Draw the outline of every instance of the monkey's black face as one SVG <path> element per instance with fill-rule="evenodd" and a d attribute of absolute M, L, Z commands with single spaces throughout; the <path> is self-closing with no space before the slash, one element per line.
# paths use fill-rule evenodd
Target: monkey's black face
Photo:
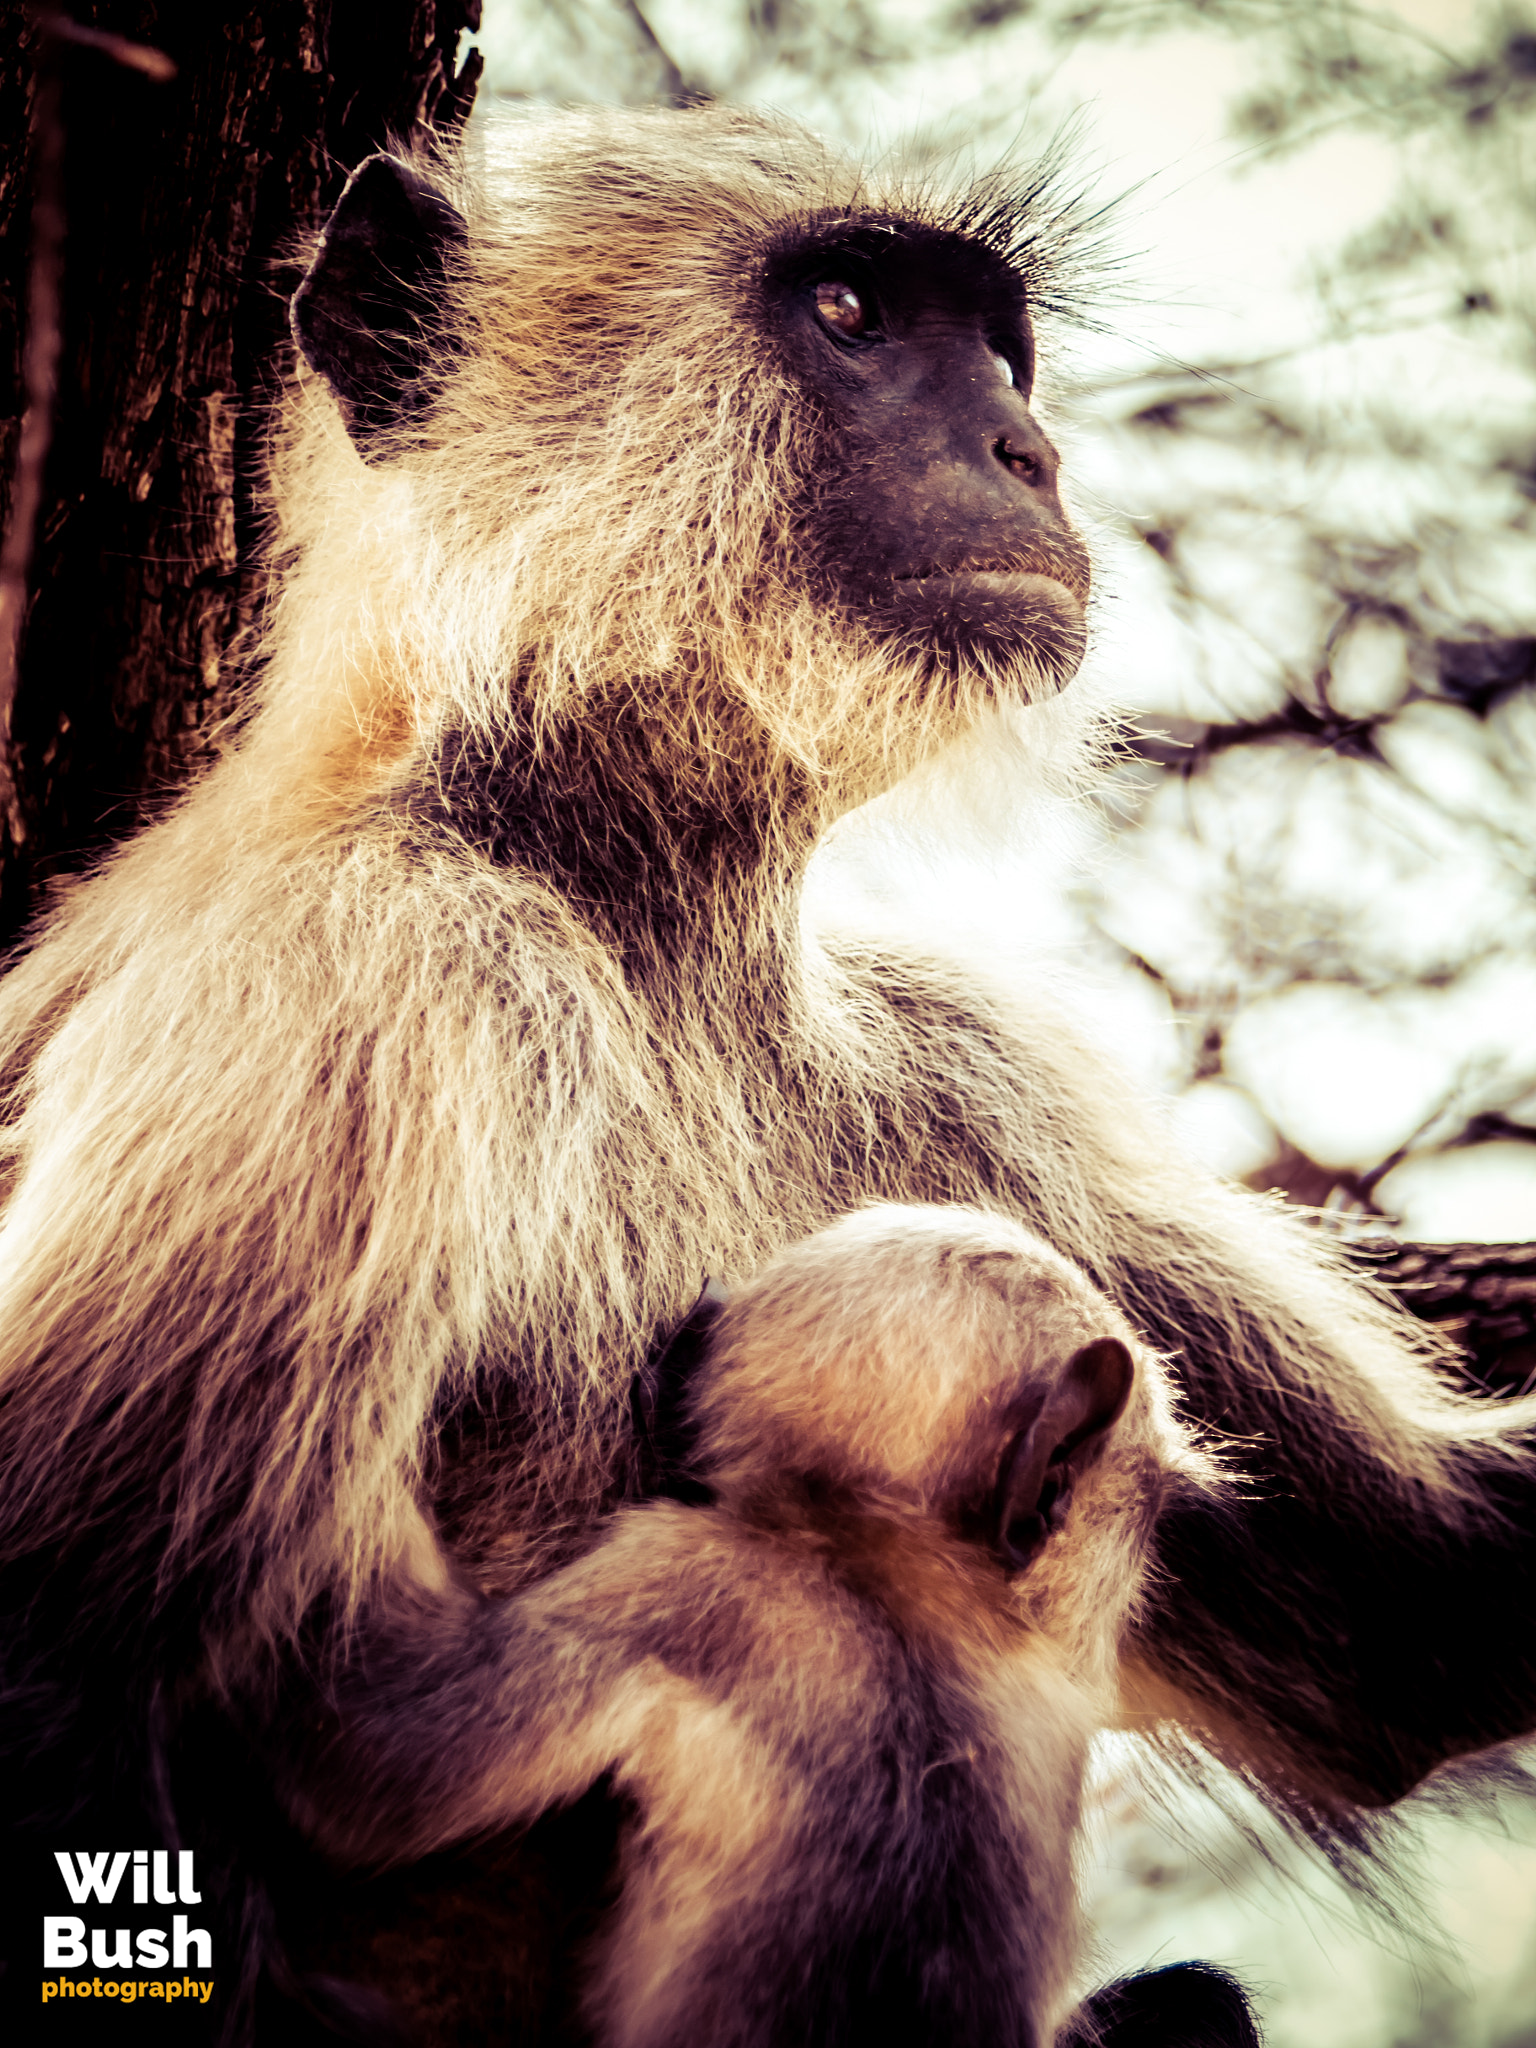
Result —
<path fill-rule="evenodd" d="M 1061 687 L 1079 665 L 1089 574 L 1087 552 L 1065 517 L 1057 491 L 1058 458 L 1029 409 L 1034 357 L 1022 280 L 1000 254 L 956 231 L 874 214 L 788 230 L 749 269 L 759 281 L 749 313 L 805 397 L 804 418 L 785 422 L 798 445 L 813 444 L 798 525 L 804 572 L 817 596 L 853 615 L 885 642 L 924 653 L 951 673 L 980 657 L 1029 661 L 1040 687 Z M 468 249 L 468 227 L 446 200 L 407 166 L 378 156 L 350 180 L 292 308 L 295 337 L 308 362 L 329 380 L 364 459 L 387 459 L 396 428 L 431 411 L 455 353 L 438 313 L 448 282 Z"/>
<path fill-rule="evenodd" d="M 826 451 L 803 517 L 809 555 L 830 596 L 886 638 L 929 649 L 950 667 L 979 654 L 1032 657 L 1056 687 L 1068 680 L 1081 659 L 1089 569 L 1086 549 L 1067 521 L 1057 491 L 1058 457 L 1030 411 L 1034 348 L 1019 280 L 997 257 L 956 235 L 898 223 L 851 228 L 845 223 L 799 239 L 773 256 L 767 271 L 767 314 L 791 370 L 816 401 Z"/>

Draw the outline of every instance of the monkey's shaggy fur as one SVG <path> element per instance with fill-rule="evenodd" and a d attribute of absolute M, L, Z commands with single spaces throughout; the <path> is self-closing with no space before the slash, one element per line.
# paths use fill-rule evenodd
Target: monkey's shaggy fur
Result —
<path fill-rule="evenodd" d="M 1495 1412 L 1450 1394 L 1420 1362 L 1424 1340 L 1333 1264 L 1303 1225 L 1192 1168 L 1047 1001 L 914 952 L 817 944 L 799 923 L 803 863 L 828 823 L 984 719 L 1062 788 L 1094 746 L 1093 719 L 1032 662 L 941 665 L 878 641 L 815 590 L 800 515 L 836 440 L 762 333 L 760 285 L 771 250 L 842 220 L 918 216 L 991 243 L 1049 300 L 1052 218 L 1044 203 L 886 188 L 780 124 L 713 109 L 684 115 L 582 114 L 511 126 L 489 138 L 484 179 L 442 182 L 468 212 L 468 252 L 444 305 L 437 399 L 364 462 L 318 378 L 295 395 L 277 467 L 277 590 L 251 719 L 223 759 L 156 825 L 58 903 L 0 989 L 4 1218 L 0 1244 L 0 1530 L 15 1796 L 38 1811 L 123 1792 L 174 1831 L 178 1726 L 203 1700 L 233 1701 L 248 1720 L 298 1663 L 320 1684 L 412 1572 L 426 1511 L 450 1554 L 488 1590 L 523 1587 L 581 1549 L 627 1482 L 631 1375 L 710 1270 L 732 1278 L 867 1199 L 966 1203 L 1018 1216 L 1074 1259 L 1179 1366 L 1193 1412 L 1248 1441 L 1293 1534 L 1244 1558 L 1249 1589 L 1231 1614 L 1197 1530 L 1179 1539 L 1187 1584 L 1151 1609 L 1140 1636 L 1147 1712 L 1180 1714 L 1308 1816 L 1396 1795 L 1443 1756 L 1513 1732 L 1504 1694 L 1466 1704 L 1351 1661 L 1328 1558 L 1400 1554 L 1419 1573 L 1494 1526 L 1477 1501 L 1532 1409 Z M 419 1740 L 452 1746 L 454 1730 L 428 1711 Z"/>

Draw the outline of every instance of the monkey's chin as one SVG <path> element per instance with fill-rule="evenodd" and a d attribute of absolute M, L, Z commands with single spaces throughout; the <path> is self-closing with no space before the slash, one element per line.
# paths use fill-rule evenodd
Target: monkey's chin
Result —
<path fill-rule="evenodd" d="M 1039 679 L 1031 694 L 1052 694 L 1067 686 L 1081 664 L 1086 644 L 1084 605 L 1079 593 L 1055 576 L 1035 571 L 971 570 L 893 579 L 873 609 L 881 624 L 910 644 L 929 648 L 944 668 L 953 669 L 978 662 L 1026 668 Z"/>

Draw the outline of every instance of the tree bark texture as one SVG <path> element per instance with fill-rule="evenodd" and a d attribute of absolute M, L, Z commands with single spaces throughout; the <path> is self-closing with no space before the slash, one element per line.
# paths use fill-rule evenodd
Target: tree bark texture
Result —
<path fill-rule="evenodd" d="M 0 512 L 14 535 L 30 327 L 49 317 L 35 287 L 51 202 L 61 227 L 54 390 L 18 635 L 15 690 L 3 743 L 11 788 L 0 819 L 0 945 L 16 936 L 49 876 L 75 868 L 181 781 L 237 698 L 242 659 L 262 593 L 262 475 L 271 404 L 290 363 L 286 308 L 300 239 L 319 225 L 352 166 L 387 141 L 455 128 L 473 101 L 479 54 L 455 67 L 461 31 L 478 26 L 481 0 L 271 0 L 250 10 L 211 0 L 97 0 L 64 19 L 0 1 Z M 125 61 L 114 37 L 175 65 Z"/>
<path fill-rule="evenodd" d="M 1423 1245 L 1382 1238 L 1361 1240 L 1351 1250 L 1364 1269 L 1391 1289 L 1410 1312 L 1435 1325 L 1461 1347 L 1471 1383 L 1501 1397 L 1529 1391 L 1536 1382 L 1536 1244 L 1487 1244 Z"/>

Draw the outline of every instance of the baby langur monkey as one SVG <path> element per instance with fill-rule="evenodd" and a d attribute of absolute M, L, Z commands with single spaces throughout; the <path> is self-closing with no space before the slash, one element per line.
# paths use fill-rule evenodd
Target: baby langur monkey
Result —
<path fill-rule="evenodd" d="M 1070 2012 L 1079 1933 L 1072 1858 L 1089 1739 L 1115 1715 L 1118 1646 L 1145 1572 L 1154 1521 L 1173 1488 L 1220 1492 L 1220 1475 L 1176 1418 L 1161 1363 L 1079 1271 L 1017 1223 L 970 1209 L 884 1206 L 854 1214 L 774 1257 L 721 1311 L 687 1391 L 690 1495 L 622 1508 L 600 1546 L 498 1610 L 480 1671 L 483 1770 L 421 1794 L 416 1758 L 417 1846 L 569 1802 L 607 1773 L 639 1814 L 623 1845 L 620 1897 L 591 1954 L 585 2014 L 602 2048 L 854 2048 L 1045 2048 L 1053 2042 L 1255 2042 L 1238 1988 L 1199 1968 L 1135 1980 Z"/>

